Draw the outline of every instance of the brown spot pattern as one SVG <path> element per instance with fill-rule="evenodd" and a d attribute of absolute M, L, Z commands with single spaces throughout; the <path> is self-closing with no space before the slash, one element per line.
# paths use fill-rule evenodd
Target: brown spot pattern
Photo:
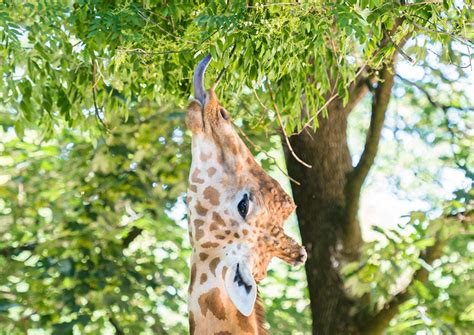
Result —
<path fill-rule="evenodd" d="M 201 261 L 205 261 L 208 257 L 209 255 L 205 253 L 199 253 L 199 257 Z"/>
<path fill-rule="evenodd" d="M 200 178 L 199 179 L 199 175 L 201 171 L 197 168 L 196 168 L 192 174 L 191 179 L 191 180 L 193 183 L 202 184 L 204 183 L 204 180 Z"/>
<path fill-rule="evenodd" d="M 215 258 L 210 262 L 209 266 L 211 271 L 214 276 L 215 276 L 215 273 L 218 263 L 219 265 L 220 259 L 221 258 L 217 257 Z"/>
<path fill-rule="evenodd" d="M 189 290 L 189 294 L 191 294 L 193 289 L 194 284 L 196 277 L 196 266 L 194 263 L 191 268 L 190 281 Z"/>
<path fill-rule="evenodd" d="M 214 333 L 214 335 L 231 335 L 233 334 L 227 331 L 222 331 Z"/>
<path fill-rule="evenodd" d="M 212 152 L 211 152 L 208 154 L 207 155 L 203 152 L 202 151 L 200 155 L 200 159 L 203 163 L 204 162 L 208 160 L 212 157 Z"/>
<path fill-rule="evenodd" d="M 208 278 L 206 273 L 202 273 L 204 274 L 201 274 L 200 280 L 200 284 L 202 284 L 207 281 L 207 277 Z"/>
<path fill-rule="evenodd" d="M 207 186 L 203 193 L 205 199 L 207 199 L 211 204 L 215 206 L 219 205 L 219 193 L 214 187 L 210 186 Z"/>
<path fill-rule="evenodd" d="M 196 210 L 199 215 L 204 216 L 207 214 L 208 210 L 207 208 L 203 207 L 201 203 L 198 201 L 196 206 L 195 207 Z"/>
<path fill-rule="evenodd" d="M 206 242 L 201 245 L 204 248 L 215 248 L 219 246 L 221 244 L 214 242 Z"/>
<path fill-rule="evenodd" d="M 208 176 L 211 177 L 216 173 L 217 169 L 213 167 L 211 167 L 207 169 Z"/>
<path fill-rule="evenodd" d="M 228 141 L 228 146 L 231 151 L 234 155 L 237 155 L 238 153 L 238 147 L 237 143 L 236 143 L 232 141 L 230 141 L 229 143 Z"/>
<path fill-rule="evenodd" d="M 205 317 L 207 315 L 207 311 L 210 311 L 217 319 L 221 320 L 225 320 L 226 318 L 224 307 L 223 303 L 220 296 L 220 292 L 219 288 L 213 288 L 208 292 L 200 296 L 198 300 L 200 306 L 201 312 Z"/>
<path fill-rule="evenodd" d="M 195 237 L 198 242 L 204 235 L 204 231 L 202 228 L 203 224 L 204 226 L 204 221 L 199 219 L 195 219 L 194 221 L 195 231 Z"/>
<path fill-rule="evenodd" d="M 196 193 L 197 191 L 197 186 L 195 184 L 191 184 L 189 187 L 189 190 Z"/>
<path fill-rule="evenodd" d="M 218 224 L 220 226 L 225 226 L 225 222 L 222 218 L 217 212 L 213 212 L 212 218 L 216 224 Z"/>

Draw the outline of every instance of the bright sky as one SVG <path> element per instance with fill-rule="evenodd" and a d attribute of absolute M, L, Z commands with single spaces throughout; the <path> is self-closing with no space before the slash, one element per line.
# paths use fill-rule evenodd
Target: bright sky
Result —
<path fill-rule="evenodd" d="M 430 204 L 420 199 L 400 199 L 391 188 L 384 173 L 377 169 L 376 164 L 372 170 L 365 188 L 362 193 L 360 215 L 364 239 L 369 240 L 380 238 L 380 235 L 371 230 L 372 225 L 387 228 L 393 228 L 399 223 L 403 221 L 402 217 L 413 211 L 430 209 Z M 452 197 L 455 190 L 469 187 L 469 181 L 460 170 L 446 167 L 438 166 L 440 177 L 435 184 L 425 185 L 420 189 L 413 190 L 413 194 L 428 192 L 441 199 L 448 199 Z M 405 136 L 404 141 L 405 146 L 402 150 L 411 151 L 414 156 L 423 157 L 427 164 L 437 160 L 438 152 L 412 136 Z M 397 67 L 397 73 L 411 81 L 423 78 L 424 70 L 420 67 L 401 60 Z M 393 166 L 393 172 L 404 180 L 419 178 L 411 172 L 398 166 Z M 383 139 L 378 152 L 382 152 L 394 144 L 394 140 L 384 133 Z M 467 83 L 462 83 L 464 90 L 473 92 L 474 78 L 473 72 L 471 69 Z M 393 103 L 389 109 L 389 116 L 394 107 Z"/>

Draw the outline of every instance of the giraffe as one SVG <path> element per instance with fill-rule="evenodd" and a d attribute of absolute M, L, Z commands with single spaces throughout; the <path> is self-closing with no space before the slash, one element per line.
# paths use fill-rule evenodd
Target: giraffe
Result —
<path fill-rule="evenodd" d="M 257 284 L 265 277 L 269 262 L 275 256 L 293 265 L 303 264 L 306 259 L 306 250 L 283 232 L 283 223 L 295 209 L 295 204 L 277 181 L 272 178 L 257 164 L 249 150 L 234 130 L 227 110 L 221 106 L 212 87 L 205 93 L 203 77 L 211 58 L 209 54 L 197 66 L 193 77 L 195 99 L 190 102 L 185 121 L 192 134 L 192 157 L 187 200 L 188 206 L 189 232 L 192 249 L 188 306 L 190 333 L 202 335 L 267 334 L 263 322 L 263 310 L 257 298 Z"/>

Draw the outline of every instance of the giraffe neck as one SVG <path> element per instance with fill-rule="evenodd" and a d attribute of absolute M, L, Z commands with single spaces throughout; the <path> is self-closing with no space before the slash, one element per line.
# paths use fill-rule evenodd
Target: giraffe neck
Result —
<path fill-rule="evenodd" d="M 253 335 L 257 334 L 261 335 L 265 333 L 261 325 L 263 317 L 263 312 L 258 301 L 250 317 L 243 316 L 235 307 L 227 295 L 223 279 L 227 270 L 226 265 L 219 261 L 219 257 L 208 256 L 208 257 L 203 256 L 203 253 L 193 252 L 191 259 L 191 280 L 189 288 L 189 299 L 188 303 L 190 328 L 192 334 L 211 334 L 230 335 L 234 334 Z"/>
<path fill-rule="evenodd" d="M 228 265 L 225 261 L 226 254 L 240 256 L 250 252 L 248 246 L 238 241 L 243 237 L 249 235 L 253 228 L 249 224 L 236 222 L 228 210 L 228 202 L 233 200 L 226 197 L 226 189 L 229 185 L 226 169 L 232 168 L 237 171 L 242 165 L 242 159 L 224 154 L 216 144 L 201 134 L 194 134 L 192 145 L 192 160 L 187 202 L 189 207 L 189 229 L 193 252 L 191 259 L 191 277 L 188 302 L 190 329 L 191 334 L 230 335 L 234 334 L 253 335 L 262 335 L 266 333 L 262 327 L 263 311 L 257 302 L 252 313 L 247 317 L 240 313 L 232 302 L 227 293 L 224 280 Z M 237 138 L 229 137 L 229 142 L 233 147 L 236 153 L 239 149 L 239 142 Z M 242 151 L 246 150 L 246 159 L 250 153 L 244 145 Z"/>

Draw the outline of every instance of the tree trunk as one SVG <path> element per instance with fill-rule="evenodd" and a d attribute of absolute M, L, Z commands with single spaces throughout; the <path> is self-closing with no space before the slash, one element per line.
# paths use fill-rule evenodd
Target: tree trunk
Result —
<path fill-rule="evenodd" d="M 343 222 L 345 207 L 345 187 L 348 174 L 352 169 L 351 159 L 348 147 L 346 134 L 348 113 L 343 109 L 340 101 L 334 101 L 329 107 L 329 118 L 321 118 L 319 128 L 315 131 L 309 128 L 304 129 L 300 134 L 290 137 L 290 143 L 296 155 L 313 167 L 308 168 L 297 162 L 289 150 L 285 150 L 286 159 L 289 175 L 302 185 L 292 184 L 293 195 L 297 206 L 297 214 L 303 243 L 308 253 L 306 269 L 313 319 L 313 334 L 348 334 L 357 332 L 351 313 L 352 301 L 346 294 L 339 274 L 341 246 L 344 232 Z"/>
<path fill-rule="evenodd" d="M 357 165 L 353 168 L 347 141 L 347 118 L 351 110 L 368 90 L 358 84 L 354 86 L 348 105 L 344 107 L 340 99 L 334 100 L 328 107 L 328 118 L 320 118 L 319 127 L 316 131 L 308 127 L 289 139 L 293 152 L 285 147 L 285 155 L 289 175 L 301 184 L 292 184 L 293 195 L 297 206 L 297 214 L 303 243 L 308 253 L 306 268 L 313 320 L 313 334 L 351 334 L 368 333 L 379 326 L 377 322 L 364 322 L 366 317 L 363 312 L 364 301 L 353 301 L 345 290 L 340 273 L 344 261 L 355 261 L 359 259 L 359 251 L 362 241 L 358 216 L 359 203 L 362 186 L 375 160 L 394 81 L 393 63 L 387 63 L 380 69 L 377 84 L 372 93 L 371 119 L 363 152 Z M 310 165 L 310 169 L 296 160 L 294 154 Z M 396 313 L 390 317 L 382 319 L 386 321 L 385 328 Z"/>
<path fill-rule="evenodd" d="M 394 81 L 394 66 L 396 59 L 396 53 L 378 70 L 361 68 L 360 74 L 349 88 L 349 100 L 345 107 L 340 98 L 336 99 L 328 105 L 328 118 L 319 117 L 319 126 L 317 130 L 307 127 L 298 134 L 288 138 L 293 151 L 284 146 L 286 162 L 289 176 L 301 184 L 291 183 L 302 240 L 309 256 L 305 265 L 309 291 L 313 323 L 313 334 L 381 334 L 398 311 L 400 296 L 394 296 L 393 301 L 389 301 L 384 309 L 371 316 L 365 315 L 364 308 L 367 302 L 364 298 L 354 301 L 345 290 L 340 271 L 344 261 L 355 261 L 359 259 L 359 249 L 363 242 L 358 217 L 359 203 L 362 186 L 375 160 Z M 372 93 L 371 119 L 363 152 L 357 165 L 353 168 L 347 141 L 347 119 L 350 112 L 370 90 Z M 404 20 L 399 17 L 390 32 L 385 32 L 385 36 L 380 44 L 381 48 L 393 44 L 390 34 L 396 31 Z M 312 167 L 306 167 L 296 160 L 294 154 Z M 396 46 L 400 49 L 406 43 L 407 36 Z"/>

